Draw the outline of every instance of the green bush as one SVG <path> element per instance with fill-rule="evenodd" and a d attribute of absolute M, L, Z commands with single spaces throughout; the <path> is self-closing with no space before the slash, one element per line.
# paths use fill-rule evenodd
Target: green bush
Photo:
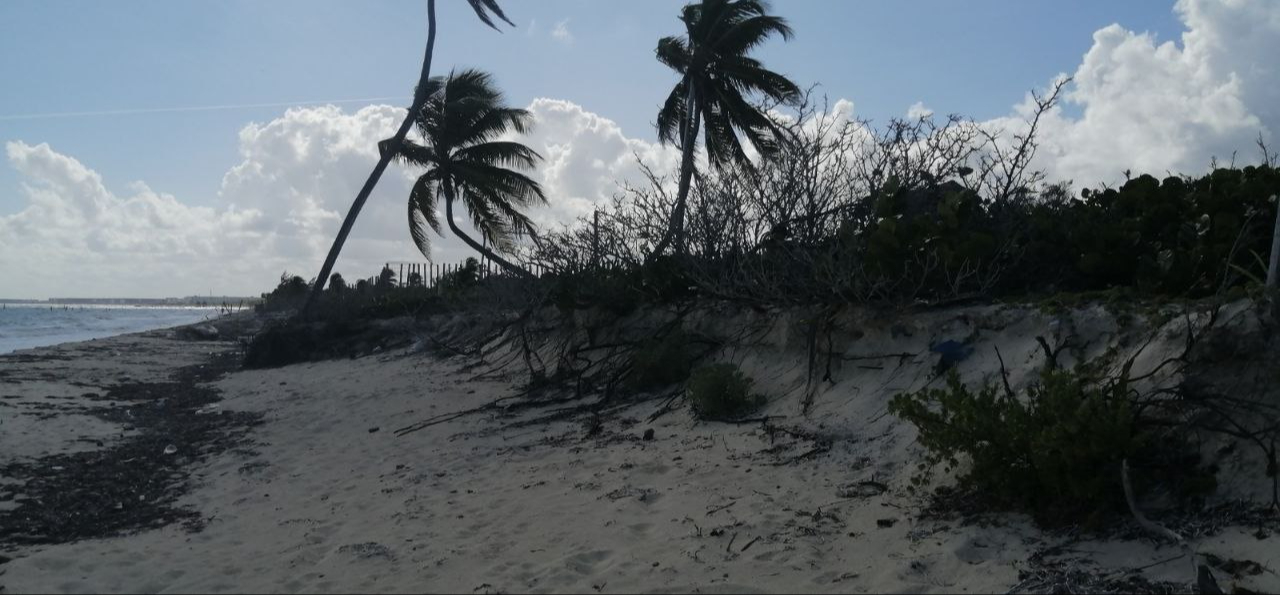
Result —
<path fill-rule="evenodd" d="M 953 371 L 947 378 L 947 387 L 894 396 L 888 411 L 916 425 L 920 443 L 930 451 L 913 483 L 920 487 L 931 470 L 941 464 L 949 471 L 958 467 L 963 456 L 971 465 L 959 479 L 961 486 L 982 494 L 998 506 L 1027 511 L 1044 523 L 1095 522 L 1108 512 L 1122 511 L 1127 507 L 1121 477 L 1122 462 L 1128 458 L 1133 471 L 1132 481 L 1139 494 L 1154 486 L 1163 487 L 1177 505 L 1200 501 L 1218 486 L 1212 470 L 1201 467 L 1199 455 L 1182 434 L 1167 432 L 1169 425 L 1145 412 L 1126 372 L 1117 378 L 1098 375 L 1095 367 L 1083 366 L 1074 370 L 1046 369 L 1022 398 L 1011 394 L 1002 384 L 990 383 L 975 392 L 963 385 Z"/>
<path fill-rule="evenodd" d="M 257 310 L 271 312 L 299 308 L 306 299 L 312 285 L 300 276 L 291 276 L 286 272 L 281 275 L 278 285 L 271 292 L 262 294 L 262 301 L 257 306 Z"/>
<path fill-rule="evenodd" d="M 918 427 L 920 443 L 931 452 L 921 467 L 922 472 L 944 463 L 948 470 L 956 467 L 962 454 L 972 465 L 960 479 L 962 486 L 977 489 L 1002 505 L 1031 511 L 1043 520 L 1073 519 L 1124 504 L 1120 472 L 1121 462 L 1142 452 L 1146 436 L 1136 431 L 1137 423 L 1126 379 L 1097 381 L 1077 371 L 1049 370 L 1029 388 L 1025 398 L 1019 398 L 992 382 L 974 393 L 964 386 L 954 372 L 948 376 L 947 387 L 897 395 L 888 410 Z"/>
<path fill-rule="evenodd" d="M 750 392 L 752 382 L 735 364 L 721 363 L 701 367 L 694 371 L 688 383 L 688 394 L 695 414 L 701 419 L 734 419 L 750 414 L 761 407 L 765 401 L 763 397 Z"/>
<path fill-rule="evenodd" d="M 687 379 L 692 368 L 691 362 L 692 358 L 688 337 L 679 327 L 662 338 L 651 339 L 640 344 L 633 356 L 630 380 L 632 388 L 639 391 L 650 391 L 679 383 Z"/>

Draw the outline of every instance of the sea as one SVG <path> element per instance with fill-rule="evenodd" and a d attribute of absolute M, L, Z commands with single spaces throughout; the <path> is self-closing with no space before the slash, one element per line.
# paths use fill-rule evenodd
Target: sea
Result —
<path fill-rule="evenodd" d="M 107 337 L 195 323 L 217 317 L 217 308 L 201 307 L 171 307 L 37 304 L 2 304 L 0 308 L 0 356 L 18 350 Z"/>

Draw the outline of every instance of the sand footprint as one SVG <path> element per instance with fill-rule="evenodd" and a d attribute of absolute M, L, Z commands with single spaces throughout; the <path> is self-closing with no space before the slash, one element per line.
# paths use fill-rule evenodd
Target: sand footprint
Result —
<path fill-rule="evenodd" d="M 597 550 L 573 555 L 564 559 L 564 564 L 566 568 L 582 575 L 588 575 L 597 574 L 601 569 L 596 569 L 599 565 L 612 557 L 613 552 L 608 550 Z"/>

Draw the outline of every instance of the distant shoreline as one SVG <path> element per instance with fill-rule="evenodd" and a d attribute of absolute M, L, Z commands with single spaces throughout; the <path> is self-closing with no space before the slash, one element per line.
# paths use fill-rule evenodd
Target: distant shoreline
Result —
<path fill-rule="evenodd" d="M 217 296 L 191 296 L 183 298 L 51 298 L 42 300 L 20 299 L 0 299 L 0 305 L 73 306 L 144 306 L 167 307 L 196 307 L 251 306 L 261 302 L 261 297 Z"/>
<path fill-rule="evenodd" d="M 0 306 L 6 307 L 11 306 L 27 308 L 80 309 L 205 309 L 219 309 L 227 307 L 222 304 L 123 304 L 101 303 L 76 303 L 54 302 L 2 302 Z M 252 309 L 247 304 L 244 309 Z"/>
<path fill-rule="evenodd" d="M 125 335 L 179 327 L 204 322 L 217 317 L 223 310 L 217 306 L 163 305 L 57 304 L 43 303 L 29 304 L 0 303 L 0 358 L 31 349 L 54 348 L 65 344 L 99 340 Z"/>

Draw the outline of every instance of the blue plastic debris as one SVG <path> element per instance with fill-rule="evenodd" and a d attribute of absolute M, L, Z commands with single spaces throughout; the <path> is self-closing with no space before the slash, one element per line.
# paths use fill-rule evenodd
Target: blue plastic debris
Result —
<path fill-rule="evenodd" d="M 930 347 L 931 352 L 937 353 L 941 356 L 937 365 L 937 372 L 943 372 L 948 370 L 960 362 L 966 359 L 974 352 L 974 348 L 970 345 L 953 340 L 945 340 Z"/>

